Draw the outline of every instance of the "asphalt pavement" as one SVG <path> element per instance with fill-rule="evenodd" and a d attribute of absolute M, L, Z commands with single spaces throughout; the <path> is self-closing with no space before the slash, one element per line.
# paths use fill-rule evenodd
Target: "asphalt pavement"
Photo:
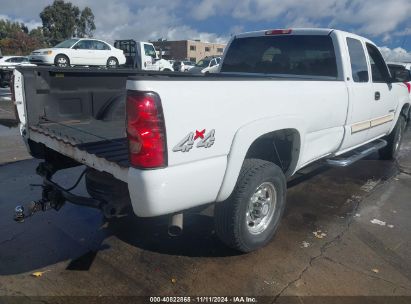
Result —
<path fill-rule="evenodd" d="M 167 235 L 167 220 L 163 218 L 139 219 L 132 217 L 106 222 L 98 211 L 67 204 L 59 211 L 40 213 L 18 225 L 12 219 L 14 206 L 40 198 L 41 188 L 37 186 L 42 181 L 34 172 L 38 162 L 26 153 L 16 127 L 0 127 L 0 296 L 18 296 L 18 299 L 37 300 L 48 303 L 56 301 L 49 296 L 184 296 L 189 295 L 268 296 L 271 301 L 282 303 L 309 303 L 310 296 L 332 297 L 343 296 L 379 296 L 372 299 L 372 303 L 386 303 L 388 299 L 397 299 L 401 303 L 409 303 L 410 298 L 391 298 L 395 296 L 411 296 L 411 244 L 410 240 L 411 222 L 411 130 L 407 131 L 398 162 L 380 161 L 373 157 L 360 161 L 347 169 L 322 167 L 308 174 L 302 174 L 289 185 L 288 204 L 283 220 L 275 237 L 265 248 L 249 254 L 240 254 L 225 247 L 214 234 L 211 210 L 199 215 L 187 215 L 183 235 L 174 239 Z M 64 170 L 55 179 L 67 187 L 74 182 L 83 168 Z M 85 187 L 81 183 L 76 193 L 85 194 Z M 361 298 L 363 303 L 369 298 Z"/>

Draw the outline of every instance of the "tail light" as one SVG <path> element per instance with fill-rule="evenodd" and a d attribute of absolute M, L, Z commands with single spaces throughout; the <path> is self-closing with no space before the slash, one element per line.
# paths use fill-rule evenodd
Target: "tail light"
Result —
<path fill-rule="evenodd" d="M 404 82 L 404 83 L 407 87 L 409 93 L 411 93 L 411 82 Z"/>
<path fill-rule="evenodd" d="M 165 129 L 165 125 L 161 103 L 159 96 L 155 93 L 151 92 L 128 91 L 126 104 L 127 122 L 127 134 L 129 145 L 129 160 L 131 165 L 138 168 L 145 169 L 159 168 L 167 166 L 167 150 Z"/>
<path fill-rule="evenodd" d="M 265 35 L 281 35 L 290 34 L 292 33 L 292 29 L 277 29 L 273 30 L 269 30 L 265 32 Z"/>

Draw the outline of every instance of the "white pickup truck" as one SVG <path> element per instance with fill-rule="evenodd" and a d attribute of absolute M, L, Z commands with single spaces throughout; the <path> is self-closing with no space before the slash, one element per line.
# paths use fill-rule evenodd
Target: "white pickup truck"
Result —
<path fill-rule="evenodd" d="M 171 216 L 170 233 L 181 231 L 184 212 L 213 204 L 217 235 L 228 245 L 246 253 L 269 243 L 278 226 L 286 203 L 286 181 L 304 166 L 320 160 L 331 166 L 346 166 L 377 150 L 382 159 L 393 159 L 397 155 L 411 102 L 406 86 L 392 77 L 377 47 L 369 40 L 343 31 L 327 29 L 292 29 L 251 32 L 234 36 L 228 44 L 218 74 L 194 76 L 186 73 L 140 72 L 133 70 L 115 70 L 61 69 L 53 67 L 18 68 L 14 81 L 15 99 L 21 124 L 21 132 L 32 155 L 45 160 L 36 171 L 44 177 L 43 198 L 29 206 L 29 214 L 20 206 L 16 207 L 16 220 L 21 220 L 39 210 L 58 209 L 67 201 L 91 207 L 101 208 L 107 217 L 121 215 L 130 206 L 138 217 Z M 89 197 L 80 197 L 50 180 L 57 170 L 82 165 L 86 166 L 84 173 Z"/>

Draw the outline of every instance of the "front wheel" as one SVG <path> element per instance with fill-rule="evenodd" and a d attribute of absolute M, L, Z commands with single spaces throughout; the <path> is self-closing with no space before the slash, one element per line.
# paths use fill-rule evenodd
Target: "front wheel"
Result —
<path fill-rule="evenodd" d="M 403 137 L 403 133 L 405 129 L 406 123 L 405 119 L 401 114 L 397 122 L 395 127 L 391 133 L 392 134 L 388 135 L 385 139 L 387 142 L 387 146 L 379 150 L 380 159 L 387 160 L 389 160 L 396 159 L 402 142 Z"/>
<path fill-rule="evenodd" d="M 286 199 L 286 180 L 284 174 L 280 168 L 273 163 L 258 159 L 246 159 L 242 167 L 237 183 L 233 192 L 226 201 L 216 204 L 215 209 L 215 219 L 216 233 L 223 242 L 230 247 L 243 252 L 250 252 L 264 246 L 271 240 L 277 229 L 285 207 Z"/>
<path fill-rule="evenodd" d="M 54 62 L 56 66 L 61 67 L 69 67 L 70 65 L 70 61 L 68 57 L 60 54 L 56 56 Z"/>

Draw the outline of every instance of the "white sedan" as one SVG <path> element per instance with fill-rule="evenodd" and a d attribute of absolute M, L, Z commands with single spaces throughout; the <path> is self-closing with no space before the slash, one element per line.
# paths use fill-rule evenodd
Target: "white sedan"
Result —
<path fill-rule="evenodd" d="M 73 38 L 64 41 L 51 48 L 35 50 L 29 55 L 29 61 L 36 64 L 55 65 L 61 67 L 67 67 L 73 65 L 99 66 L 116 67 L 125 64 L 126 60 L 123 51 L 103 41 L 94 39 L 84 38 L 79 39 Z"/>
<path fill-rule="evenodd" d="M 217 73 L 221 59 L 220 57 L 206 57 L 196 63 L 194 67 L 188 70 L 189 73 L 196 74 L 203 73 L 201 74 Z"/>
<path fill-rule="evenodd" d="M 23 63 L 28 63 L 28 58 L 23 56 L 2 56 L 4 57 L 0 57 L 0 68 L 13 67 L 14 67 Z"/>

